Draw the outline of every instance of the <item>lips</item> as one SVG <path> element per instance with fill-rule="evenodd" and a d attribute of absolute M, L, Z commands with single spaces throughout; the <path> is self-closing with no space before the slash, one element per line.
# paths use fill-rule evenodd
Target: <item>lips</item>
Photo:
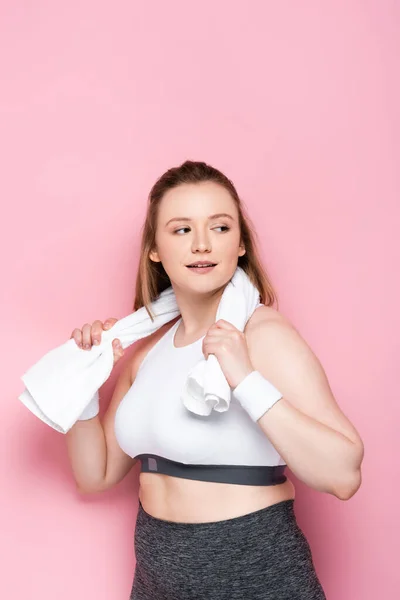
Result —
<path fill-rule="evenodd" d="M 215 263 L 197 263 L 190 265 L 186 265 L 188 269 L 190 269 L 191 270 L 193 274 L 200 274 L 204 275 L 209 273 L 212 272 L 216 265 Z"/>
<path fill-rule="evenodd" d="M 205 265 L 187 265 L 189 269 L 190 268 L 210 268 L 217 265 L 213 264 L 207 264 Z"/>
<path fill-rule="evenodd" d="M 212 263 L 200 261 L 201 262 L 193 263 L 185 266 L 195 268 L 203 268 L 207 267 L 216 266 L 216 264 L 214 263 Z"/>

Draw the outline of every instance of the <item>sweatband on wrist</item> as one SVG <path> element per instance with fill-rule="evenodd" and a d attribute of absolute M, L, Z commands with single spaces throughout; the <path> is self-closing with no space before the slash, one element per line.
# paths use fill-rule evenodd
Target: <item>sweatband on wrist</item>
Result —
<path fill-rule="evenodd" d="M 94 395 L 90 402 L 84 410 L 78 419 L 78 421 L 81 420 L 87 420 L 92 418 L 96 416 L 99 412 L 99 394 L 98 390 L 97 390 Z"/>
<path fill-rule="evenodd" d="M 258 371 L 254 370 L 245 377 L 232 391 L 233 394 L 252 419 L 255 422 L 273 406 L 276 402 L 282 398 L 282 393 L 276 388 Z"/>

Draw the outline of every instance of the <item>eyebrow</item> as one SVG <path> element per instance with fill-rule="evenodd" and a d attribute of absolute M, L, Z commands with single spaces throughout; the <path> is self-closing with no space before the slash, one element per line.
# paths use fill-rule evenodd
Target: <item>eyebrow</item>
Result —
<path fill-rule="evenodd" d="M 230 214 L 226 213 L 218 213 L 209 216 L 208 219 L 213 219 L 222 217 L 226 217 L 232 220 L 233 221 L 234 220 L 232 216 Z M 176 217 L 171 219 L 167 222 L 165 226 L 169 225 L 171 222 L 176 221 L 182 221 L 189 222 L 193 220 L 187 217 Z"/>

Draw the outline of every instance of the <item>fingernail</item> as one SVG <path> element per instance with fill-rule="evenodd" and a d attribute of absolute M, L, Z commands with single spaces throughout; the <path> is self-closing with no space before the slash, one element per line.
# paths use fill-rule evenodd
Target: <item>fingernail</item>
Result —
<path fill-rule="evenodd" d="M 93 341 L 94 345 L 98 345 L 99 344 L 99 340 L 96 339 Z"/>

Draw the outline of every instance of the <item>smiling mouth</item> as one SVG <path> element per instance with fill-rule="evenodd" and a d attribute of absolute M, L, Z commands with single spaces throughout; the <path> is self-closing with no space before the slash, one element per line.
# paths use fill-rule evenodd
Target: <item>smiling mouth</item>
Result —
<path fill-rule="evenodd" d="M 205 265 L 185 265 L 189 268 L 210 268 L 216 266 L 216 264 L 210 264 L 212 263 Z"/>

